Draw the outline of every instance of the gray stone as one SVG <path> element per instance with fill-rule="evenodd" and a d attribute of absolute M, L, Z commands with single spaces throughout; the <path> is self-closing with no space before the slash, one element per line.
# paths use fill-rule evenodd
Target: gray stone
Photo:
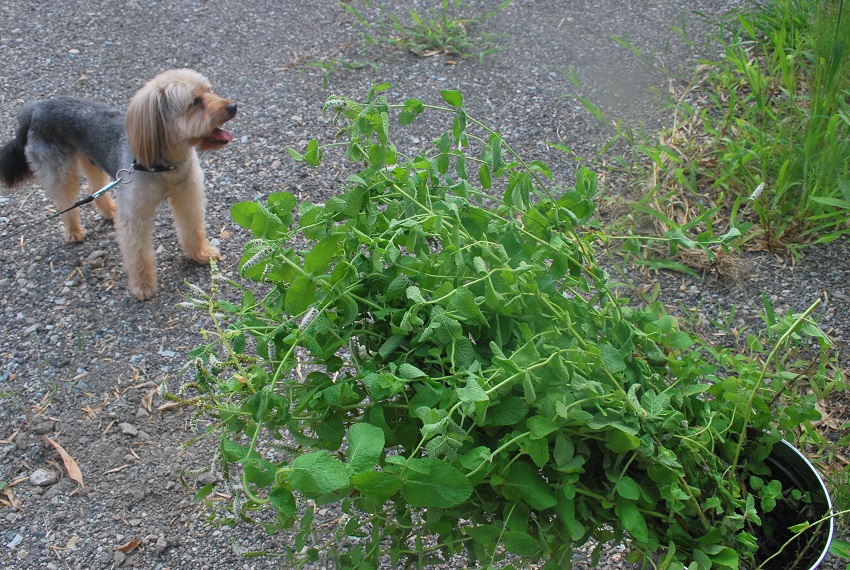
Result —
<path fill-rule="evenodd" d="M 160 534 L 155 543 L 154 548 L 154 552 L 156 557 L 161 557 L 168 548 L 168 543 L 163 534 Z"/>
<path fill-rule="evenodd" d="M 34 486 L 43 487 L 47 487 L 53 485 L 59 481 L 59 477 L 58 474 L 50 470 L 44 469 L 38 469 L 29 476 L 29 483 Z"/>
<path fill-rule="evenodd" d="M 55 425 L 53 421 L 42 421 L 35 424 L 33 428 L 34 433 L 38 435 L 43 435 L 51 433 L 54 431 L 54 425 Z"/>
<path fill-rule="evenodd" d="M 205 472 L 198 475 L 197 480 L 200 485 L 205 486 L 209 484 L 213 484 L 217 482 L 218 478 L 216 474 L 212 472 Z"/>

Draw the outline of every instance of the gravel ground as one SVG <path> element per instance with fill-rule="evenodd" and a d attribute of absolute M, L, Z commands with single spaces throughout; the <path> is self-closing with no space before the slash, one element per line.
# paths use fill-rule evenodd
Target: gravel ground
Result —
<path fill-rule="evenodd" d="M 363 97 L 372 83 L 391 82 L 390 98 L 438 101 L 440 88 L 462 89 L 471 113 L 500 131 L 521 152 L 550 164 L 562 184 L 571 182 L 576 161 L 545 143 L 558 140 L 582 156 L 592 156 L 610 133 L 567 95 L 574 90 L 566 75 L 573 69 L 587 94 L 621 116 L 651 125 L 665 121 L 654 93 L 666 92 L 670 73 L 694 65 L 702 42 L 687 46 L 671 29 L 686 20 L 689 38 L 700 38 L 700 21 L 692 11 L 716 16 L 738 4 L 732 0 L 519 0 L 485 24 L 489 33 L 499 33 L 502 50 L 480 62 L 440 56 L 421 59 L 401 51 L 365 47 L 360 25 L 333 0 L 210 0 L 206 1 L 4 0 L 0 5 L 0 133 L 3 142 L 14 134 L 16 113 L 25 101 L 60 94 L 86 96 L 123 106 L 140 84 L 166 68 L 193 67 L 209 77 L 218 93 L 239 103 L 239 115 L 229 125 L 236 139 L 226 149 L 202 156 L 208 187 L 208 229 L 227 256 L 221 268 L 232 275 L 246 237 L 228 218 L 232 203 L 286 189 L 307 200 L 322 201 L 337 192 L 348 172 L 334 162 L 318 171 L 292 162 L 284 149 L 333 134 L 320 109 L 330 92 Z M 210 442 L 182 447 L 195 433 L 185 409 L 159 410 L 158 384 L 178 379 L 188 351 L 200 343 L 203 317 L 176 306 L 187 293 L 184 280 L 207 286 L 208 271 L 181 258 L 167 213 L 162 210 L 156 225 L 160 292 L 147 303 L 130 299 L 111 227 L 91 209 L 82 213 L 89 235 L 82 244 L 64 245 L 58 224 L 52 222 L 0 244 L 0 395 L 0 480 L 11 486 L 14 506 L 0 500 L 0 565 L 9 569 L 131 567 L 184 570 L 279 567 L 274 559 L 240 557 L 242 550 L 273 550 L 285 537 L 270 537 L 244 524 L 231 529 L 211 527 L 191 499 L 194 491 L 214 479 Z M 734 310 L 733 327 L 758 327 L 762 290 L 780 312 L 805 309 L 818 295 L 826 298 L 821 320 L 841 344 L 847 343 L 850 296 L 849 244 L 843 240 L 808 250 L 798 264 L 769 254 L 750 255 L 751 272 L 739 280 L 636 273 L 630 276 L 638 285 L 662 284 L 661 299 L 670 307 L 698 307 L 706 318 L 720 318 Z M 53 206 L 33 184 L 0 195 L 0 235 L 49 214 Z M 60 456 L 42 439 L 45 435 L 60 443 L 79 464 L 86 486 L 80 489 L 62 469 Z M 655 65 L 638 62 L 610 37 L 624 37 L 644 53 L 656 55 Z M 338 63 L 330 74 L 308 63 L 366 61 L 370 64 L 353 71 Z M 622 548 L 613 548 L 600 567 L 624 568 Z M 29 478 L 41 469 L 59 479 L 34 486 Z M 621 189 L 610 183 L 602 191 L 613 196 Z M 415 131 L 404 143 L 420 144 Z M 396 6 L 419 5 L 427 3 L 406 0 Z"/>

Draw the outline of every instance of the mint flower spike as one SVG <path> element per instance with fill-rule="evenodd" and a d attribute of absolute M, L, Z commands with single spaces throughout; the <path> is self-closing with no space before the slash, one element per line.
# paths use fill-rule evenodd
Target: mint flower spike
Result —
<path fill-rule="evenodd" d="M 758 199 L 761 195 L 765 187 L 765 182 L 761 182 L 755 189 L 749 197 L 748 200 L 750 201 L 754 201 Z"/>

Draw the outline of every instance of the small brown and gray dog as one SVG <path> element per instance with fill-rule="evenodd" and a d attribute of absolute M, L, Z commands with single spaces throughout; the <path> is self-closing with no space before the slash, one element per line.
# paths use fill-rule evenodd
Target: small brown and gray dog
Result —
<path fill-rule="evenodd" d="M 106 185 L 119 171 L 130 172 L 116 190 L 116 202 L 106 193 L 95 199 L 95 204 L 104 217 L 115 220 L 116 232 L 131 293 L 140 300 L 151 297 L 157 289 L 155 254 L 152 238 L 156 208 L 166 199 L 172 211 L 179 245 L 188 257 L 203 264 L 222 257 L 219 250 L 210 244 L 206 236 L 204 179 L 196 151 L 220 148 L 232 140 L 232 134 L 219 128 L 237 114 L 237 105 L 213 93 L 209 82 L 203 75 L 188 69 L 165 71 L 147 83 L 132 97 L 126 113 L 101 103 L 75 97 L 58 97 L 26 104 L 20 113 L 16 138 L 0 148 L 0 178 L 9 188 L 35 176 L 60 211 L 73 206 L 78 195 L 81 175 L 87 179 L 87 191 L 92 194 Z M 80 242 L 85 236 L 78 210 L 74 209 L 61 216 L 67 242 Z"/>

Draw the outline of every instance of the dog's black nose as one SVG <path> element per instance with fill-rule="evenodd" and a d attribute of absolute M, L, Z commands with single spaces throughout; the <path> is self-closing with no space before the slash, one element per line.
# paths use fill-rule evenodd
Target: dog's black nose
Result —
<path fill-rule="evenodd" d="M 232 119 L 237 113 L 237 111 L 238 107 L 236 103 L 232 103 L 226 106 L 226 110 Z"/>

